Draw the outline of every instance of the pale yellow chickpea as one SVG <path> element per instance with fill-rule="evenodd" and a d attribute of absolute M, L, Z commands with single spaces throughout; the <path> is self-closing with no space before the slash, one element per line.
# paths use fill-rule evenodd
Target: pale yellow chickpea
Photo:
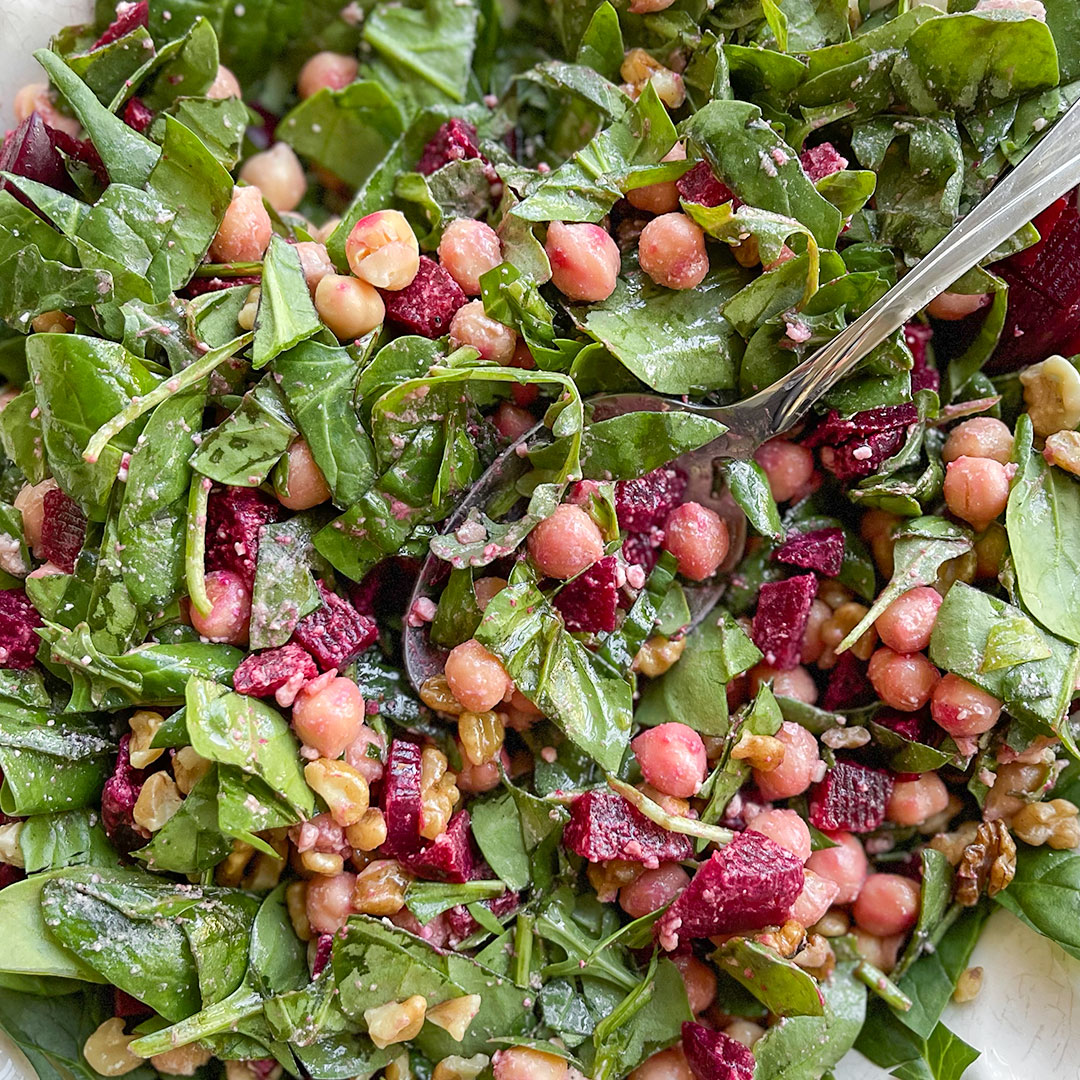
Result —
<path fill-rule="evenodd" d="M 322 51 L 312 56 L 302 67 L 297 82 L 297 94 L 302 99 L 306 99 L 324 89 L 339 90 L 356 80 L 359 65 L 357 59 L 351 56 L 330 51 Z"/>
<path fill-rule="evenodd" d="M 315 306 L 320 317 L 330 330 L 342 341 L 356 339 L 366 334 L 380 325 L 385 317 L 385 306 L 377 290 L 366 281 L 347 275 L 328 274 L 320 280 L 315 291 Z"/>
<path fill-rule="evenodd" d="M 277 142 L 269 149 L 253 155 L 245 161 L 239 172 L 240 179 L 259 188 L 267 202 L 279 213 L 294 210 L 302 200 L 307 189 L 307 182 L 304 170 L 295 153 L 287 143 Z"/>
<path fill-rule="evenodd" d="M 242 90 L 238 80 L 231 70 L 223 65 L 219 65 L 215 78 L 211 85 L 206 92 L 205 96 L 214 99 L 238 98 L 242 97 Z"/>
<path fill-rule="evenodd" d="M 324 503 L 330 498 L 331 492 L 322 471 L 316 462 L 306 441 L 299 437 L 289 446 L 287 478 L 282 486 L 276 489 L 279 502 L 288 509 L 302 511 Z"/>
<path fill-rule="evenodd" d="M 263 257 L 272 235 L 272 225 L 269 214 L 264 205 L 262 191 L 256 186 L 234 187 L 230 205 L 227 209 L 209 251 L 211 261 L 223 263 L 257 261 Z"/>
<path fill-rule="evenodd" d="M 470 346 L 476 349 L 482 358 L 498 364 L 507 364 L 513 355 L 517 344 L 517 336 L 515 331 L 485 314 L 483 302 L 477 299 L 464 305 L 453 315 L 449 330 L 450 343 L 453 347 Z"/>
<path fill-rule="evenodd" d="M 372 213 L 359 220 L 352 229 L 345 243 L 346 258 L 353 273 L 359 278 L 378 288 L 398 292 L 411 284 L 419 268 L 419 246 L 416 237 L 403 214 L 395 210 L 384 210 Z"/>
<path fill-rule="evenodd" d="M 56 108 L 54 97 L 47 82 L 26 84 L 16 94 L 12 106 L 16 121 L 22 124 L 33 112 L 37 112 L 42 121 L 50 127 L 64 132 L 74 138 L 79 134 L 81 125 L 78 120 L 61 112 Z"/>
<path fill-rule="evenodd" d="M 320 226 L 314 229 L 311 233 L 315 241 L 325 245 L 341 223 L 341 219 L 338 215 L 330 218 Z"/>

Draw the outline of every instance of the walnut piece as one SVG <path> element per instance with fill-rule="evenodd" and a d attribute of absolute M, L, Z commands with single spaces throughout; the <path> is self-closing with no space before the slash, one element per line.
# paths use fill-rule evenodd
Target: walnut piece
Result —
<path fill-rule="evenodd" d="M 1043 455 L 1047 462 L 1076 475 L 1080 475 L 1080 432 L 1072 430 L 1059 431 L 1048 436 L 1044 445 Z"/>
<path fill-rule="evenodd" d="M 1007 828 L 1002 821 L 982 822 L 978 827 L 975 840 L 966 846 L 956 872 L 955 885 L 955 895 L 958 902 L 965 906 L 974 906 L 983 892 L 992 897 L 1006 888 L 1013 878 L 1016 868 L 1016 846 Z"/>
<path fill-rule="evenodd" d="M 1036 802 L 1027 804 L 1013 816 L 1012 828 L 1017 837 L 1032 846 L 1048 845 L 1055 850 L 1068 850 L 1080 846 L 1080 809 L 1070 801 L 1063 799 L 1056 799 L 1045 802 Z"/>

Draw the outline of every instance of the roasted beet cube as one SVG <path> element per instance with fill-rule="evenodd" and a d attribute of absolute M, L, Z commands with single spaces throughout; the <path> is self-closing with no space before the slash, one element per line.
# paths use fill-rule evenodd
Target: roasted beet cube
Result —
<path fill-rule="evenodd" d="M 914 712 L 903 712 L 889 708 L 882 708 L 875 713 L 873 717 L 874 722 L 882 726 L 906 739 L 913 741 L 924 741 L 928 730 L 931 726 L 929 718 L 925 709 Z"/>
<path fill-rule="evenodd" d="M 23 590 L 17 588 L 0 590 L 0 668 L 25 670 L 32 667 L 41 640 L 35 632 L 42 624 L 41 617 Z"/>
<path fill-rule="evenodd" d="M 717 178 L 708 162 L 702 160 L 676 181 L 676 187 L 682 200 L 708 207 L 715 207 L 729 201 L 733 202 L 733 209 L 737 209 L 742 204 L 727 185 Z"/>
<path fill-rule="evenodd" d="M 376 622 L 368 616 L 360 614 L 349 601 L 328 590 L 320 579 L 317 583 L 324 605 L 300 620 L 294 632 L 294 639 L 311 653 L 324 671 L 334 668 L 341 669 L 377 640 L 378 632 Z"/>
<path fill-rule="evenodd" d="M 801 533 L 790 533 L 784 543 L 773 552 L 773 560 L 814 571 L 826 577 L 836 577 L 841 571 L 845 546 L 843 530 L 837 526 Z"/>
<path fill-rule="evenodd" d="M 383 782 L 382 805 L 387 831 L 386 850 L 398 857 L 407 856 L 418 851 L 421 845 L 420 822 L 422 805 L 420 784 L 421 778 L 421 749 L 417 744 L 394 738 L 390 744 Z"/>
<path fill-rule="evenodd" d="M 131 995 L 118 988 L 113 987 L 113 1015 L 126 1019 L 143 1018 L 153 1015 L 153 1010 Z"/>
<path fill-rule="evenodd" d="M 455 312 L 467 302 L 467 298 L 460 287 L 443 267 L 427 256 L 421 255 L 418 273 L 411 284 L 397 292 L 382 292 L 387 317 L 415 334 L 434 339 L 446 334 Z"/>
<path fill-rule="evenodd" d="M 8 886 L 24 879 L 26 875 L 24 870 L 7 863 L 0 863 L 0 891 Z"/>
<path fill-rule="evenodd" d="M 239 693 L 260 698 L 269 697 L 286 687 L 290 692 L 288 696 L 290 703 L 305 682 L 316 677 L 319 671 L 310 654 L 298 644 L 291 642 L 283 646 L 248 655 L 235 670 L 233 677 L 233 688 Z"/>
<path fill-rule="evenodd" d="M 402 856 L 403 864 L 419 877 L 428 880 L 456 883 L 463 883 L 473 879 L 476 869 L 476 862 L 471 845 L 470 815 L 464 810 L 453 815 L 445 831 L 421 850 Z"/>
<path fill-rule="evenodd" d="M 615 556 L 606 556 L 595 563 L 587 570 L 561 589 L 552 602 L 562 616 L 567 629 L 573 632 L 601 633 L 615 631 L 618 601 L 617 571 L 618 561 Z"/>
<path fill-rule="evenodd" d="M 681 1030 L 683 1051 L 692 1072 L 698 1080 L 753 1080 L 755 1068 L 755 1059 L 751 1050 L 742 1043 L 720 1031 L 714 1030 L 693 1022 L 683 1022 Z"/>
<path fill-rule="evenodd" d="M 615 485 L 615 505 L 620 529 L 630 532 L 644 532 L 663 525 L 669 512 L 680 502 L 687 486 L 686 475 L 667 467 L 657 469 L 639 478 L 619 481 Z"/>
<path fill-rule="evenodd" d="M 149 19 L 149 7 L 148 0 L 138 0 L 138 2 L 125 2 L 121 0 L 116 9 L 116 17 L 90 49 L 91 51 L 112 43 L 139 27 L 148 27 Z"/>
<path fill-rule="evenodd" d="M 478 134 L 475 126 L 461 119 L 453 118 L 442 125 L 425 146 L 417 166 L 417 171 L 424 175 L 429 175 L 453 161 L 482 158 L 478 143 Z"/>
<path fill-rule="evenodd" d="M 114 773 L 106 780 L 103 790 L 101 806 L 103 827 L 110 841 L 117 849 L 126 853 L 143 846 L 149 838 L 149 833 L 136 824 L 133 817 L 133 810 L 147 773 L 132 766 L 129 755 L 130 733 L 121 737 Z"/>
<path fill-rule="evenodd" d="M 89 139 L 77 139 L 58 129 L 48 128 L 54 147 L 71 160 L 86 167 L 102 186 L 109 184 L 109 175 L 97 149 Z"/>
<path fill-rule="evenodd" d="M 1049 239 L 1068 209 L 1071 196 L 1067 195 L 1057 200 L 1034 218 L 1032 223 L 1040 237 L 1039 242 L 1009 257 L 1005 262 L 1011 267 L 1019 269 L 1030 268 L 1037 263 Z"/>
<path fill-rule="evenodd" d="M 849 650 L 839 655 L 836 665 L 829 673 L 829 678 L 822 701 L 822 707 L 830 711 L 856 708 L 870 703 L 875 698 L 875 693 L 867 675 L 867 665 Z"/>
<path fill-rule="evenodd" d="M 320 934 L 317 939 L 316 952 L 312 965 L 312 977 L 317 977 L 330 961 L 334 939 L 332 934 Z"/>
<path fill-rule="evenodd" d="M 812 604 L 817 592 L 817 578 L 812 574 L 806 574 L 775 582 L 766 582 L 759 590 L 757 608 L 752 622 L 751 637 L 764 656 L 765 663 L 780 670 L 790 670 L 799 664 L 803 637 Z"/>
<path fill-rule="evenodd" d="M 349 596 L 354 606 L 361 614 L 373 617 L 399 615 L 404 611 L 411 595 L 422 564 L 419 560 L 407 557 L 393 557 L 382 560 L 359 581 L 349 586 Z"/>
<path fill-rule="evenodd" d="M 900 405 L 880 407 L 860 412 L 849 418 L 843 418 L 836 410 L 831 410 L 825 419 L 802 441 L 807 447 L 826 446 L 838 447 L 854 439 L 864 438 L 874 434 L 906 429 L 918 421 L 918 408 L 912 402 Z"/>
<path fill-rule="evenodd" d="M 783 923 L 803 887 L 804 873 L 801 859 L 763 834 L 747 831 L 737 835 L 728 845 L 715 852 L 699 868 L 691 881 L 655 925 L 657 938 L 665 950 L 672 951 L 682 942 L 711 935 L 759 929 L 765 926 Z"/>
<path fill-rule="evenodd" d="M 912 354 L 914 362 L 911 374 L 912 395 L 924 388 L 938 392 L 941 382 L 940 373 L 928 364 L 928 345 L 933 336 L 932 327 L 916 322 L 905 324 L 904 331 L 905 341 Z"/>
<path fill-rule="evenodd" d="M 905 440 L 905 432 L 898 429 L 871 434 L 861 439 L 855 439 L 838 447 L 823 447 L 821 453 L 821 464 L 842 482 L 870 475 L 877 471 L 883 463 L 899 451 Z"/>
<path fill-rule="evenodd" d="M 85 537 L 87 521 L 78 504 L 58 487 L 47 491 L 43 499 L 43 514 L 41 530 L 41 543 L 46 559 L 67 573 L 72 573 Z"/>
<path fill-rule="evenodd" d="M 848 167 L 848 160 L 838 153 L 834 146 L 827 141 L 817 146 L 805 150 L 800 156 L 800 162 L 804 171 L 814 183 Z"/>
<path fill-rule="evenodd" d="M 57 151 L 51 129 L 47 127 L 38 114 L 34 112 L 5 136 L 0 153 L 0 171 L 37 181 L 51 187 L 70 192 L 73 187 L 65 167 L 63 158 Z M 11 191 L 15 198 L 28 207 L 33 208 L 29 198 L 16 190 L 8 181 L 3 181 L 0 187 Z"/>
<path fill-rule="evenodd" d="M 125 107 L 122 116 L 125 123 L 141 134 L 146 132 L 152 124 L 155 114 L 139 98 L 131 98 Z"/>
<path fill-rule="evenodd" d="M 654 568 L 659 558 L 664 532 L 658 528 L 646 533 L 631 533 L 626 536 L 623 543 L 622 551 L 624 559 L 629 563 L 642 567 L 647 574 Z"/>
<path fill-rule="evenodd" d="M 655 868 L 663 861 L 677 861 L 691 857 L 693 846 L 688 836 L 669 831 L 647 818 L 622 796 L 610 791 L 590 790 L 577 797 L 570 805 L 570 820 L 563 833 L 563 843 L 566 848 L 594 863 L 617 859 L 641 863 L 650 868 Z"/>
<path fill-rule="evenodd" d="M 823 780 L 812 787 L 809 802 L 809 819 L 816 828 L 830 831 L 841 830 L 857 833 L 871 832 L 885 820 L 886 806 L 893 787 L 893 780 L 888 773 L 851 762 L 839 761 L 832 769 L 828 770 Z"/>
<path fill-rule="evenodd" d="M 260 532 L 263 526 L 281 520 L 282 507 L 274 498 L 257 488 L 229 486 L 214 488 L 210 495 L 207 514 L 205 567 L 208 571 L 231 570 L 239 576 L 249 590 L 253 587 L 258 554 Z"/>
<path fill-rule="evenodd" d="M 480 924 L 476 921 L 465 905 L 456 905 L 447 911 L 447 921 L 452 941 L 460 941 L 470 936 L 480 928 Z M 498 918 L 511 913 L 520 905 L 520 897 L 518 893 L 508 890 L 497 897 L 480 903 Z"/>

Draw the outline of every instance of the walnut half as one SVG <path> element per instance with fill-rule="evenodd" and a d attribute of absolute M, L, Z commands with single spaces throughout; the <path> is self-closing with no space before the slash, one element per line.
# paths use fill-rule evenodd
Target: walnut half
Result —
<path fill-rule="evenodd" d="M 983 892 L 992 897 L 1006 888 L 1013 878 L 1016 868 L 1016 846 L 1007 828 L 1001 820 L 979 824 L 974 841 L 966 846 L 956 872 L 955 885 L 955 895 L 958 902 L 965 906 L 974 906 Z"/>

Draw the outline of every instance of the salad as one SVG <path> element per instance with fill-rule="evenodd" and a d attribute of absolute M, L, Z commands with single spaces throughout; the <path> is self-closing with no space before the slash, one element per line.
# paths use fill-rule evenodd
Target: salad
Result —
<path fill-rule="evenodd" d="M 972 1001 L 984 974 L 968 962 L 986 917 L 1002 906 L 1080 958 L 1080 753 L 1070 712 L 1080 676 L 1080 217 L 1076 193 L 1060 199 L 861 362 L 798 427 L 744 460 L 688 465 L 724 428 L 679 404 L 731 404 L 772 383 L 869 307 L 957 223 L 1080 95 L 1080 21 L 1074 0 L 850 0 L 352 0 L 138 0 L 56 32 L 0 150 L 0 862 L 0 1025 L 44 1079 L 189 1076 L 235 1080 L 822 1080 L 853 1049 L 900 1078 L 959 1078 L 979 1054 L 940 1020 L 948 1001 Z M 504 478 L 483 501 L 469 497 L 494 461 Z M 604 395 L 637 393 L 640 406 L 614 409 Z"/>

